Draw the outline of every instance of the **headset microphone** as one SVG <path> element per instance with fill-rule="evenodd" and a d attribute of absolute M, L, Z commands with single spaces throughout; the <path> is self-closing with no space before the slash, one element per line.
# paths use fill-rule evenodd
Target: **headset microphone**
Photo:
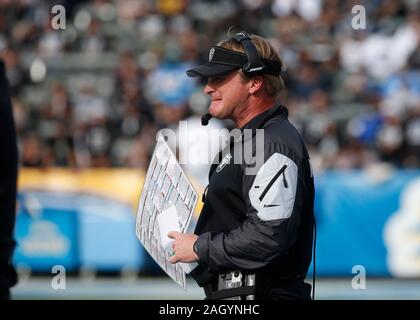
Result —
<path fill-rule="evenodd" d="M 207 126 L 209 121 L 212 117 L 213 116 L 209 113 L 207 113 L 201 117 L 201 123 L 203 126 Z"/>

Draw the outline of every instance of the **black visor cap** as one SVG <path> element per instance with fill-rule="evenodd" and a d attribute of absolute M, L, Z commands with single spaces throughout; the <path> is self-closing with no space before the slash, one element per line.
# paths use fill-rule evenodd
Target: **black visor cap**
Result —
<path fill-rule="evenodd" d="M 208 63 L 204 63 L 206 64 L 203 64 L 188 70 L 186 72 L 189 77 L 212 77 L 227 74 L 231 72 L 240 68 L 241 67 L 228 65 L 223 65 Z"/>
<path fill-rule="evenodd" d="M 246 55 L 240 52 L 227 49 L 216 45 L 209 50 L 208 62 L 185 71 L 189 77 L 211 77 L 226 74 L 243 67 L 248 61 Z M 281 71 L 281 64 L 275 61 L 264 59 L 261 60 L 266 66 L 263 73 L 267 73 L 276 75 L 280 75 Z"/>

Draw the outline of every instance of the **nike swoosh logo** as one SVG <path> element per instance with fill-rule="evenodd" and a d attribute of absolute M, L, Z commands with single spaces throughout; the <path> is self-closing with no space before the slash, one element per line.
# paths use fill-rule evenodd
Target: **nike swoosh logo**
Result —
<path fill-rule="evenodd" d="M 274 204 L 266 205 L 266 204 L 262 207 L 266 208 L 264 207 L 272 207 L 281 206 L 278 204 Z"/>

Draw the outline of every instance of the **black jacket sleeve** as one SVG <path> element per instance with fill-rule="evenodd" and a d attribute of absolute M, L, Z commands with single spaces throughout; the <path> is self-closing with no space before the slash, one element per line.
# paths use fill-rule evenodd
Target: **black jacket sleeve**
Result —
<path fill-rule="evenodd" d="M 0 297 L 7 296 L 9 288 L 14 285 L 17 281 L 16 273 L 11 263 L 11 260 L 15 243 L 13 239 L 13 233 L 15 221 L 15 214 L 17 167 L 18 157 L 16 141 L 16 136 L 12 112 L 12 108 L 8 83 L 6 78 L 5 65 L 0 58 L 0 148 L 2 155 L 0 158 Z"/>

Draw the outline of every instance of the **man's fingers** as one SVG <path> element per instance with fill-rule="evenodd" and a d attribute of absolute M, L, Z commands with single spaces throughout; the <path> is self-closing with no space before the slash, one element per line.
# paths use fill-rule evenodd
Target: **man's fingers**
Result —
<path fill-rule="evenodd" d="M 179 232 L 175 231 L 170 231 L 167 235 L 169 238 L 174 239 L 180 234 Z"/>
<path fill-rule="evenodd" d="M 173 264 L 177 263 L 178 261 L 178 259 L 175 254 L 174 256 L 172 256 L 169 260 L 170 263 Z"/>

